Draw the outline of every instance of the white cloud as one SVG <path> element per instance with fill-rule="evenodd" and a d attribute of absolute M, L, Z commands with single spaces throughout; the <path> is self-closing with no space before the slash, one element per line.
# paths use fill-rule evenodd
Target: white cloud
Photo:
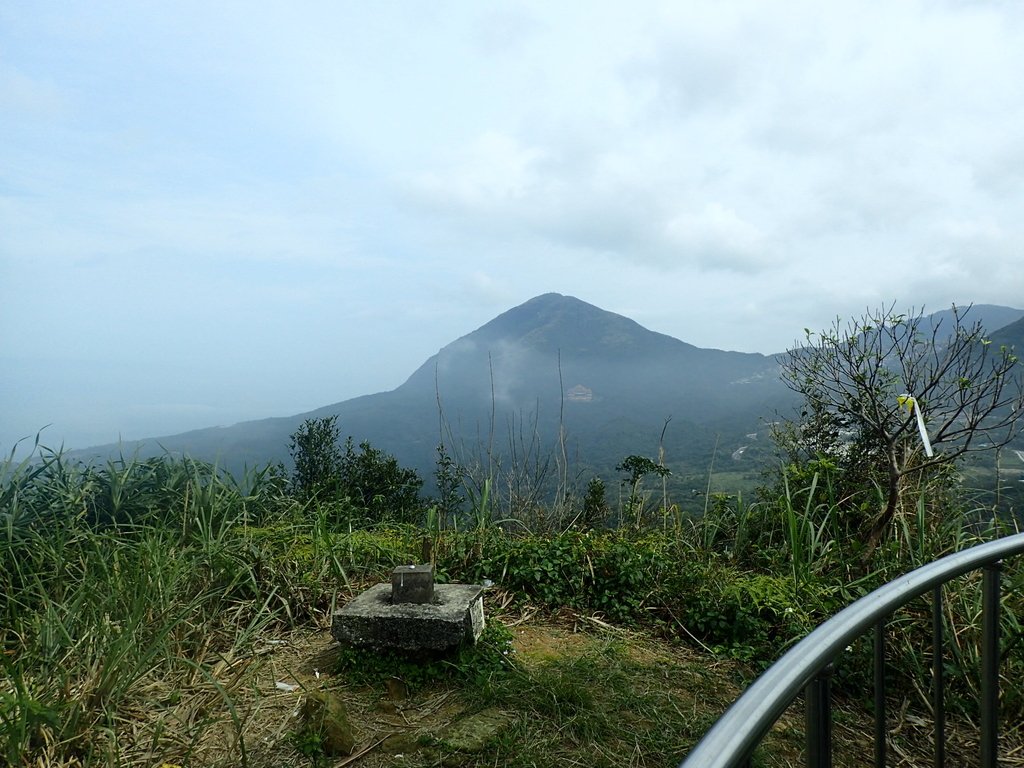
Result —
<path fill-rule="evenodd" d="M 677 246 L 683 254 L 694 254 L 701 264 L 708 268 L 733 268 L 742 269 L 761 266 L 770 255 L 766 250 L 766 239 L 758 227 L 740 216 L 732 209 L 719 203 L 709 203 L 698 211 L 681 213 L 668 221 L 666 234 L 669 242 Z"/>
<path fill-rule="evenodd" d="M 586 111 L 500 135 L 484 134 L 455 161 L 436 160 L 415 184 L 460 227 L 489 227 L 505 236 L 510 231 L 612 255 L 632 263 L 760 269 L 784 256 L 793 269 L 821 267 L 823 247 L 845 240 L 851 247 L 873 251 L 905 249 L 908 226 L 922 233 L 971 192 L 972 166 L 992 155 L 977 114 L 994 115 L 1002 87 L 976 82 L 985 67 L 1019 58 L 996 17 L 988 13 L 928 11 L 921 7 L 828 10 L 817 4 L 789 4 L 790 14 L 749 4 L 719 13 L 682 10 L 640 23 L 652 34 L 645 47 L 588 51 L 594 57 L 605 54 L 599 70 L 615 74 L 607 83 L 610 105 L 590 102 Z M 541 95 L 558 91 L 558 72 L 536 86 Z M 621 37 L 636 41 L 628 29 Z"/>
<path fill-rule="evenodd" d="M 516 209 L 526 205 L 528 199 L 543 194 L 539 169 L 546 153 L 539 149 L 522 145 L 517 139 L 500 133 L 488 132 L 476 138 L 456 160 L 454 166 L 442 173 L 428 172 L 413 181 L 413 187 L 425 199 L 441 207 L 457 207 L 479 215 L 493 215 L 506 212 L 507 208 Z"/>

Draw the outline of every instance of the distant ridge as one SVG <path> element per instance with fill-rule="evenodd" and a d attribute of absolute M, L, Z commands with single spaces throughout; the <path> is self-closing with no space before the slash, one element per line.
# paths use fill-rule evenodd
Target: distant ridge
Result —
<path fill-rule="evenodd" d="M 789 413 L 796 398 L 780 381 L 776 356 L 705 349 L 649 330 L 629 318 L 602 309 L 574 297 L 549 292 L 518 305 L 437 351 L 394 390 L 358 397 L 299 414 L 72 452 L 77 456 L 136 452 L 143 457 L 169 452 L 214 461 L 232 471 L 273 462 L 288 462 L 288 437 L 305 419 L 336 415 L 342 433 L 387 451 L 429 480 L 440 441 L 462 461 L 486 459 L 503 472 L 515 461 L 552 461 L 552 445 L 562 433 L 575 468 L 614 478 L 614 465 L 631 453 L 655 456 L 660 448 L 676 474 L 705 474 L 716 452 L 749 458 L 758 450 L 742 450 L 778 413 Z M 986 305 L 973 308 L 971 317 L 1016 317 L 1017 339 L 1024 331 L 1024 311 Z"/>
<path fill-rule="evenodd" d="M 1013 347 L 1018 354 L 1024 355 L 1024 315 L 1022 318 L 992 333 L 989 337 L 992 342 Z"/>

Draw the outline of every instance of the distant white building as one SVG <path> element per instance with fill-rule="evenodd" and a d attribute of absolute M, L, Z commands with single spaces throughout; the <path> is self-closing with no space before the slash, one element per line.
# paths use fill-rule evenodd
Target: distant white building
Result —
<path fill-rule="evenodd" d="M 566 391 L 566 397 L 569 401 L 580 402 L 589 402 L 593 400 L 593 393 L 591 389 L 581 384 L 579 384 Z"/>

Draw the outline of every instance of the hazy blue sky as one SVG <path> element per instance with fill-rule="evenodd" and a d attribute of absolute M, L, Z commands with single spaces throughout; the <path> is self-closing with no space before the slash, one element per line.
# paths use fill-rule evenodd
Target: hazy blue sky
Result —
<path fill-rule="evenodd" d="M 49 423 L 43 441 L 74 447 L 297 412 L 396 386 L 437 349 L 518 303 L 549 290 L 570 294 L 697 345 L 769 353 L 787 348 L 803 331 L 890 301 L 936 310 L 968 301 L 1024 307 L 1024 3 L 970 2 L 519 2 L 63 2 L 7 0 L 0 13 L 0 450 Z"/>

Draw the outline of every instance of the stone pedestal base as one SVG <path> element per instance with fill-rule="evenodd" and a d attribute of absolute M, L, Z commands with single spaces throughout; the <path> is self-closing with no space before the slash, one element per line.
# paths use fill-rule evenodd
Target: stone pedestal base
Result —
<path fill-rule="evenodd" d="M 475 643 L 484 629 L 484 617 L 482 595 L 483 587 L 476 585 L 446 584 L 435 585 L 433 601 L 425 604 L 407 603 L 392 603 L 391 584 L 380 584 L 362 593 L 332 616 L 332 634 L 340 642 L 358 647 L 412 651 L 443 651 L 465 643 Z"/>

